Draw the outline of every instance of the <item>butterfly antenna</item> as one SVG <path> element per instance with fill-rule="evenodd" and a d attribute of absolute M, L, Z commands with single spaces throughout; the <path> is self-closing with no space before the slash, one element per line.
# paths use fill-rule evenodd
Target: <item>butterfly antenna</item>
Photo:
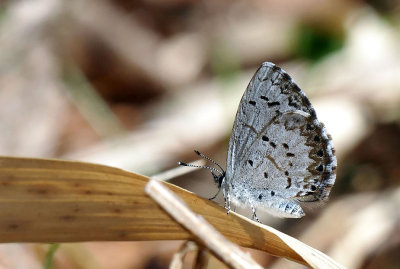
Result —
<path fill-rule="evenodd" d="M 186 163 L 182 162 L 178 162 L 178 165 L 190 167 L 194 167 L 199 168 L 209 169 L 209 170 L 217 172 L 222 175 L 223 173 L 217 169 L 212 167 L 206 166 L 200 166 Z"/>
<path fill-rule="evenodd" d="M 199 152 L 198 150 L 194 150 L 195 153 L 201 157 L 205 159 L 218 166 L 221 170 L 225 172 L 223 168 L 215 161 Z M 222 174 L 221 171 L 220 173 Z"/>

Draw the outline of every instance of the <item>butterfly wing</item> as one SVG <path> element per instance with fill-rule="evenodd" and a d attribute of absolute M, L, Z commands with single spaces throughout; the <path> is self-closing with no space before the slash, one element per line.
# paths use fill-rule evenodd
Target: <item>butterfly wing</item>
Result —
<path fill-rule="evenodd" d="M 253 205 L 273 208 L 273 211 L 283 212 L 296 214 L 300 207 L 293 209 L 294 201 L 313 201 L 326 200 L 335 181 L 336 160 L 331 139 L 322 123 L 318 121 L 315 111 L 307 97 L 293 81 L 288 74 L 274 64 L 265 62 L 257 71 L 250 82 L 240 102 L 229 143 L 226 180 L 227 192 L 233 199 L 245 204 L 249 202 Z"/>

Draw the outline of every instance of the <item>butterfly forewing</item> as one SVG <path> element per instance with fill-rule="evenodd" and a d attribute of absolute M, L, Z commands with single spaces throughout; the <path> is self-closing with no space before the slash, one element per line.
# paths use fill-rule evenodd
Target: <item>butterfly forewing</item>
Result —
<path fill-rule="evenodd" d="M 326 199 L 335 180 L 336 160 L 331 140 L 324 127 L 317 119 L 315 111 L 308 99 L 286 72 L 271 63 L 263 63 L 251 80 L 240 102 L 229 144 L 227 163 L 226 185 L 228 196 L 240 203 L 249 204 L 258 208 L 271 209 L 276 213 L 285 212 L 284 216 L 296 215 L 301 208 L 292 209 L 294 201 L 317 201 Z"/>

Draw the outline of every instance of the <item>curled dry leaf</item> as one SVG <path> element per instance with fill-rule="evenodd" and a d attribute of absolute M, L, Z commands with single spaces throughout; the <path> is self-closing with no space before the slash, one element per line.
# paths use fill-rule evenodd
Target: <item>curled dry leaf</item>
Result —
<path fill-rule="evenodd" d="M 195 239 L 193 235 L 183 228 L 158 206 L 144 191 L 149 178 L 115 168 L 99 165 L 78 162 L 25 158 L 0 157 L 0 227 L 0 242 L 68 242 L 91 241 L 128 241 L 151 240 L 178 240 Z M 344 268 L 329 257 L 291 237 L 267 226 L 256 223 L 234 213 L 227 215 L 225 209 L 216 204 L 168 183 L 163 183 L 184 201 L 193 212 L 202 216 L 222 234 L 228 239 L 240 246 L 263 250 L 273 255 L 285 258 L 317 268 Z"/>

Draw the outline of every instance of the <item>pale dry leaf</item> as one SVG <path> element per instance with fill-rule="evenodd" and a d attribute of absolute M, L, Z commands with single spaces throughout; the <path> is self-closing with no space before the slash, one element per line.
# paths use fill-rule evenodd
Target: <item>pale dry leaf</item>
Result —
<path fill-rule="evenodd" d="M 0 242 L 70 242 L 93 241 L 135 241 L 196 239 L 177 223 L 143 192 L 149 178 L 115 168 L 93 164 L 68 161 L 25 158 L 0 157 L 0 223 L 4 228 L 0 230 Z M 262 250 L 276 256 L 283 257 L 316 268 L 343 268 L 327 256 L 295 239 L 272 228 L 252 221 L 233 212 L 227 216 L 225 209 L 213 202 L 199 197 L 192 193 L 170 184 L 163 183 L 186 203 L 191 210 L 200 215 L 229 240 L 241 246 Z"/>

